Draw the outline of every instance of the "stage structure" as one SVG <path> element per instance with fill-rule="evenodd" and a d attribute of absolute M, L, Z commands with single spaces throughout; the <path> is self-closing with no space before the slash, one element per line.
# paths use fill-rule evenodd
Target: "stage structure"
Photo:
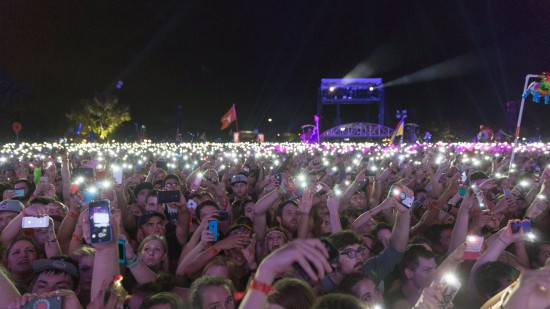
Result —
<path fill-rule="evenodd" d="M 394 130 L 388 127 L 378 124 L 369 123 L 361 122 L 356 122 L 342 125 L 332 128 L 322 133 L 321 136 L 322 139 L 333 138 L 388 138 L 392 136 Z"/>
<path fill-rule="evenodd" d="M 336 105 L 336 117 L 334 122 L 337 126 L 342 124 L 340 112 L 341 105 L 355 105 L 378 104 L 378 124 L 384 125 L 385 112 L 384 109 L 384 92 L 382 78 L 357 78 L 355 79 L 322 79 L 318 94 L 318 98 L 317 115 L 322 116 L 323 107 L 327 105 Z"/>

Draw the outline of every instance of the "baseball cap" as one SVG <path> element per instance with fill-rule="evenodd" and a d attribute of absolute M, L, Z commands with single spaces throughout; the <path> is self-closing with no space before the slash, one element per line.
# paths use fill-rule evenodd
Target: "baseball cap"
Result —
<path fill-rule="evenodd" d="M 52 270 L 59 270 L 64 272 L 72 276 L 77 278 L 79 277 L 79 273 L 73 261 L 71 261 L 68 257 L 64 256 L 57 256 L 46 259 L 40 259 L 33 262 L 32 267 L 35 273 L 39 273 L 43 271 Z"/>
<path fill-rule="evenodd" d="M 152 190 L 153 188 L 153 187 L 152 183 L 148 182 L 142 182 L 138 184 L 137 184 L 134 189 L 134 195 L 137 196 L 141 190 L 146 189 Z"/>
<path fill-rule="evenodd" d="M 138 226 L 141 226 L 145 224 L 150 218 L 154 217 L 158 217 L 162 219 L 163 220 L 165 220 L 165 216 L 161 213 L 154 211 L 150 212 L 148 212 L 143 215 L 139 217 L 138 224 Z"/>
<path fill-rule="evenodd" d="M 1 202 L 0 203 L 0 211 L 12 211 L 16 212 L 21 213 L 23 209 L 23 205 L 20 201 L 16 200 L 5 200 Z"/>
<path fill-rule="evenodd" d="M 247 177 L 245 175 L 239 174 L 235 174 L 231 179 L 231 185 L 233 185 L 237 183 L 247 183 Z"/>

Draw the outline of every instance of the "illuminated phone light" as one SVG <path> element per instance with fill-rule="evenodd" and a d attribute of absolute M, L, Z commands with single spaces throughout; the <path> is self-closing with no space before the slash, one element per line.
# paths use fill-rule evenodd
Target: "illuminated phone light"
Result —
<path fill-rule="evenodd" d="M 90 187 L 88 190 L 89 192 L 93 194 L 97 193 L 97 188 L 94 187 Z"/>
<path fill-rule="evenodd" d="M 527 188 L 529 186 L 529 182 L 525 180 L 523 180 L 518 184 L 522 187 Z"/>
<path fill-rule="evenodd" d="M 533 241 L 537 240 L 536 239 L 536 235 L 531 232 L 527 232 L 526 234 L 525 232 L 525 236 L 526 236 L 528 240 Z"/>
<path fill-rule="evenodd" d="M 338 189 L 336 189 L 334 192 L 336 196 L 339 196 L 343 193 Z"/>
<path fill-rule="evenodd" d="M 79 184 L 83 183 L 84 182 L 84 178 L 83 177 L 79 177 L 76 179 L 76 183 Z"/>
<path fill-rule="evenodd" d="M 456 275 L 452 273 L 445 273 L 442 277 L 442 281 L 443 281 L 456 286 L 457 285 L 459 284 L 459 281 Z"/>
<path fill-rule="evenodd" d="M 542 200 L 546 200 L 546 196 L 541 194 L 540 194 L 535 197 Z"/>

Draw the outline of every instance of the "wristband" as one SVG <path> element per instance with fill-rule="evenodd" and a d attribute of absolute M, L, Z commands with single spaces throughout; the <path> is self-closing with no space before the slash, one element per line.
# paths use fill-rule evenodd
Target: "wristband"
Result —
<path fill-rule="evenodd" d="M 134 257 L 128 261 L 127 260 L 126 265 L 128 268 L 132 268 L 136 266 L 137 266 L 137 265 L 139 261 L 139 257 L 136 255 L 134 255 Z"/>
<path fill-rule="evenodd" d="M 214 246 L 212 246 L 208 248 L 208 250 L 212 255 L 213 256 L 217 256 L 219 252 Z"/>
<path fill-rule="evenodd" d="M 69 217 L 76 218 L 80 215 L 78 214 L 74 211 L 70 211 L 68 214 Z"/>
<path fill-rule="evenodd" d="M 256 290 L 268 295 L 273 293 L 276 290 L 269 284 L 267 284 L 254 279 L 250 281 L 249 286 L 250 289 Z"/>
<path fill-rule="evenodd" d="M 75 233 L 73 233 L 72 238 L 72 240 L 79 241 L 77 240 L 81 240 L 81 236 L 79 236 Z"/>

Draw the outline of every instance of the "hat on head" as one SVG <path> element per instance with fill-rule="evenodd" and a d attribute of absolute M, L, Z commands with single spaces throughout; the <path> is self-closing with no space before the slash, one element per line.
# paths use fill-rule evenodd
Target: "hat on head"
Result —
<path fill-rule="evenodd" d="M 16 200 L 5 200 L 1 202 L 0 203 L 0 211 L 12 211 L 16 212 L 21 213 L 23 209 L 23 205 L 20 201 Z"/>
<path fill-rule="evenodd" d="M 140 227 L 146 223 L 150 218 L 154 217 L 158 217 L 162 219 L 163 220 L 165 220 L 165 216 L 161 213 L 154 211 L 150 212 L 148 212 L 143 215 L 139 217 L 138 224 Z"/>
<path fill-rule="evenodd" d="M 44 259 L 40 259 L 33 262 L 32 267 L 35 273 L 39 273 L 43 271 L 52 270 L 59 270 L 64 272 L 70 275 L 70 276 L 78 278 L 79 277 L 79 273 L 76 266 L 72 263 L 68 257 L 64 256 L 57 256 L 52 258 Z"/>
<path fill-rule="evenodd" d="M 247 183 L 247 177 L 245 175 L 239 174 L 235 174 L 231 179 L 231 185 L 233 185 L 237 183 Z"/>
<path fill-rule="evenodd" d="M 134 191 L 133 191 L 135 196 L 137 196 L 141 190 L 146 189 L 152 190 L 153 189 L 153 185 L 149 182 L 141 182 L 135 186 Z"/>

